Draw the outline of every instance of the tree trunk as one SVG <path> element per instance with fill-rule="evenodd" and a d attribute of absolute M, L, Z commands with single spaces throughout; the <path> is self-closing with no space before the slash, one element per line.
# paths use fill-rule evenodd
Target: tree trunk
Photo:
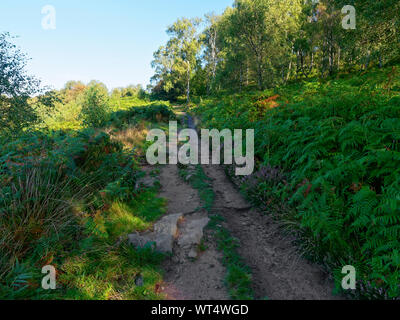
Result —
<path fill-rule="evenodd" d="M 210 94 L 213 90 L 213 88 L 215 83 L 217 64 L 217 48 L 216 44 L 217 36 L 217 30 L 214 30 L 214 32 L 211 32 L 209 43 L 211 48 L 211 80 L 209 84 L 208 94 L 209 93 Z"/>
<path fill-rule="evenodd" d="M 290 59 L 289 67 L 288 68 L 288 72 L 286 78 L 286 82 L 289 81 L 292 67 L 292 59 Z"/>
<path fill-rule="evenodd" d="M 365 70 L 367 70 L 369 68 L 371 53 L 368 49 L 365 65 Z"/>
<path fill-rule="evenodd" d="M 187 70 L 187 104 L 191 103 L 190 102 L 190 62 L 187 62 L 188 67 Z"/>
<path fill-rule="evenodd" d="M 242 92 L 243 76 L 243 65 L 241 65 L 240 68 L 240 77 L 239 81 L 240 87 L 239 89 L 241 93 Z"/>
<path fill-rule="evenodd" d="M 258 87 L 261 92 L 264 88 L 263 74 L 262 57 L 258 57 L 257 60 L 257 69 L 258 83 Z"/>
<path fill-rule="evenodd" d="M 249 62 L 247 57 L 246 62 L 246 87 L 250 86 L 249 85 Z"/>

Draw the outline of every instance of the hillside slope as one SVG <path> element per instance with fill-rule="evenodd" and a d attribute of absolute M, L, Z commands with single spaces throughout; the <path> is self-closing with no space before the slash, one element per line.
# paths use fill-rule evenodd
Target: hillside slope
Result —
<path fill-rule="evenodd" d="M 255 93 L 226 94 L 204 100 L 193 111 L 202 118 L 204 128 L 228 128 L 255 129 L 255 142 L 258 171 L 240 182 L 244 193 L 257 205 L 287 223 L 290 230 L 296 234 L 300 246 L 308 257 L 325 265 L 333 272 L 339 284 L 342 278 L 341 269 L 348 264 L 357 269 L 358 286 L 357 297 L 376 298 L 394 298 L 400 296 L 400 240 L 400 68 L 395 66 L 357 74 L 342 74 L 335 78 L 326 80 L 314 79 Z"/>

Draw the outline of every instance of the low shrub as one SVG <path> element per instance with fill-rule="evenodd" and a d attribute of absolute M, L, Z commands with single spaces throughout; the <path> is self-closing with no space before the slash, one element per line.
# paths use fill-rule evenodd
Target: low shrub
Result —
<path fill-rule="evenodd" d="M 121 128 L 125 125 L 126 126 L 139 123 L 139 122 L 144 120 L 154 122 L 166 122 L 176 119 L 175 114 L 168 104 L 160 102 L 154 102 L 148 105 L 142 106 L 133 107 L 127 110 L 123 110 L 115 112 L 111 117 L 111 121 L 116 128 Z"/>

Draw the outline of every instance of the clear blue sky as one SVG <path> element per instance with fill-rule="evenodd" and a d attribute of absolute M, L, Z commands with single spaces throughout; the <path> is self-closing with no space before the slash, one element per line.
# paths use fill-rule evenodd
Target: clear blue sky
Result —
<path fill-rule="evenodd" d="M 19 38 L 14 41 L 31 59 L 28 68 L 29 72 L 41 79 L 45 85 L 50 85 L 55 88 L 60 88 L 69 80 L 80 80 L 86 82 L 93 80 L 100 80 L 110 88 L 135 84 L 147 85 L 153 73 L 150 65 L 153 52 L 167 40 L 166 27 L 181 17 L 200 17 L 209 12 L 222 13 L 226 7 L 232 4 L 234 0 L 43 0 L 1 0 L 0 9 L 0 32 L 8 31 Z M 42 30 L 42 20 L 44 16 L 41 12 L 44 5 L 53 5 L 56 10 L 56 30 Z"/>

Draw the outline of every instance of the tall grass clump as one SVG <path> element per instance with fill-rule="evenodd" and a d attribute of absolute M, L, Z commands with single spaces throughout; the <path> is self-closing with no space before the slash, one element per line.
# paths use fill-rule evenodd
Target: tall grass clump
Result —
<path fill-rule="evenodd" d="M 92 250 L 106 251 L 115 244 L 116 238 L 104 237 L 104 231 L 114 235 L 120 235 L 120 229 L 127 233 L 134 231 L 141 223 L 130 211 L 124 211 L 124 217 L 113 203 L 124 203 L 132 201 L 143 192 L 137 185 L 137 180 L 141 175 L 133 153 L 124 150 L 119 141 L 112 141 L 109 135 L 99 130 L 89 129 L 73 133 L 57 132 L 31 132 L 14 139 L 5 139 L 0 149 L 0 298 L 7 299 L 43 298 L 66 297 L 70 283 L 60 280 L 59 284 L 61 289 L 54 292 L 47 292 L 41 289 L 41 268 L 45 265 L 51 264 L 62 274 L 68 259 Z M 105 230 L 107 210 L 118 213 L 108 223 Z M 131 224 L 122 226 L 124 219 Z M 117 251 L 114 258 L 121 258 Z M 78 285 L 77 278 L 74 285 Z"/>
<path fill-rule="evenodd" d="M 84 195 L 82 190 L 76 190 L 71 182 L 64 177 L 59 171 L 51 167 L 38 166 L 34 167 L 22 167 L 19 175 L 7 180 L 7 186 L 3 186 L 0 190 L 0 228 L 1 232 L 0 245 L 1 258 L 0 273 L 3 276 L 12 269 L 17 261 L 21 261 L 27 256 L 34 260 L 43 262 L 74 239 L 79 232 L 78 217 L 73 209 L 74 201 L 78 202 Z"/>

